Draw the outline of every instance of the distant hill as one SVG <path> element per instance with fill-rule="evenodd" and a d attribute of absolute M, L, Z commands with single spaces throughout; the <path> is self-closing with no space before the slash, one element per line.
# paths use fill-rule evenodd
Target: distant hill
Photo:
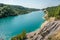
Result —
<path fill-rule="evenodd" d="M 2 17 L 13 16 L 21 14 L 26 14 L 33 11 L 37 11 L 41 9 L 28 8 L 21 6 L 16 5 L 12 5 L 2 4 L 0 2 L 0 19 Z"/>

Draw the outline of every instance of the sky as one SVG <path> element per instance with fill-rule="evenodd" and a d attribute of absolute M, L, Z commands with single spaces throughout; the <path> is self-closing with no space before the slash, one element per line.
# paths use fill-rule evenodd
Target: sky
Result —
<path fill-rule="evenodd" d="M 1 3 L 7 4 L 18 5 L 30 8 L 39 8 L 40 9 L 52 6 L 60 5 L 60 0 L 0 0 L 0 4 Z"/>

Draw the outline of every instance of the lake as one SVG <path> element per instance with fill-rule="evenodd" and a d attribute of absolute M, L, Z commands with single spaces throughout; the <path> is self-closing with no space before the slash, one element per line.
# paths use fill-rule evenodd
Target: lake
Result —
<path fill-rule="evenodd" d="M 38 29 L 39 27 L 40 29 L 41 24 L 46 20 L 43 19 L 44 13 L 43 11 L 34 11 L 36 12 L 32 12 L 27 14 L 15 16 L 8 17 L 2 18 L 0 18 L 0 38 L 3 38 L 5 40 L 10 40 L 11 37 L 19 34 L 24 30 L 26 30 L 27 33 L 31 32 Z"/>

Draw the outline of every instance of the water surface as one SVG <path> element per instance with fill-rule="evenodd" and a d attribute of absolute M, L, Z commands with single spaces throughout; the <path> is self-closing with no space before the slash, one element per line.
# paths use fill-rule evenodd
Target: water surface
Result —
<path fill-rule="evenodd" d="M 29 32 L 31 32 L 39 28 L 44 21 L 43 16 L 44 16 L 44 12 L 42 11 L 35 11 L 37 12 L 32 12 L 28 14 L 16 16 L 12 17 L 0 18 L 0 38 L 3 38 L 5 40 L 9 40 L 9 38 L 15 35 L 19 34 L 24 30 L 26 30 L 27 34 Z"/>

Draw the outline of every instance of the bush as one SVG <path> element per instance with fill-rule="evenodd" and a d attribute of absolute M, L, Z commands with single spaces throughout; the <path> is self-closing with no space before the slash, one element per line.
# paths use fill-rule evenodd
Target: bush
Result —
<path fill-rule="evenodd" d="M 11 40 L 25 40 L 26 36 L 26 31 L 24 31 L 19 35 L 18 35 L 15 37 L 11 38 Z"/>

